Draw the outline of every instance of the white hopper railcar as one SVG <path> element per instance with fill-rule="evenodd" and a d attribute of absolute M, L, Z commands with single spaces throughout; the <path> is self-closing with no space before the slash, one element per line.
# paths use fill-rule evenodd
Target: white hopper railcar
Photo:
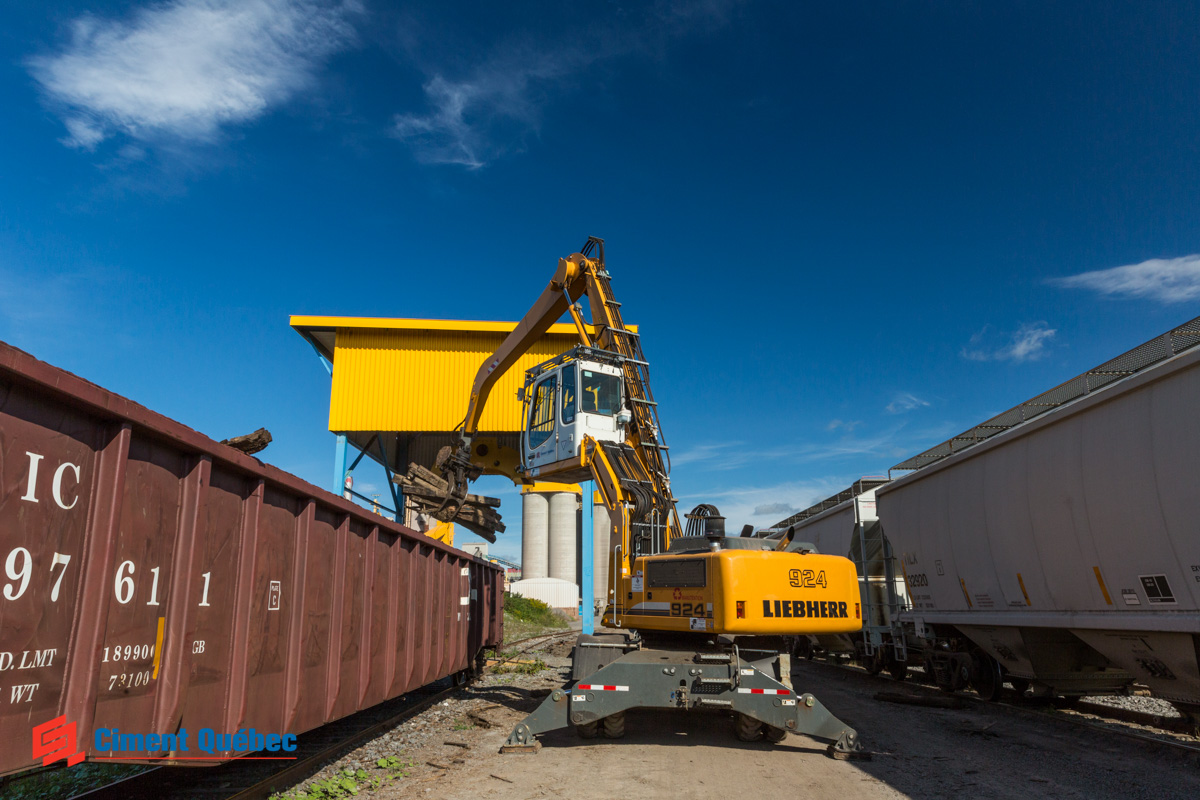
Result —
<path fill-rule="evenodd" d="M 1200 346 L 1199 318 L 893 468 L 913 471 L 876 490 L 882 526 L 900 558 L 913 609 L 904 615 L 925 645 L 925 664 L 948 689 L 972 682 L 985 696 L 998 692 L 1001 680 L 1067 699 L 1093 693 L 1124 691 L 1137 681 L 1192 715 L 1200 710 Z"/>
<path fill-rule="evenodd" d="M 1200 319 L 1196 319 L 892 468 L 903 475 L 891 481 L 866 481 L 772 527 L 796 526 L 794 540 L 811 541 L 822 552 L 847 554 L 857 562 L 863 586 L 864 628 L 861 638 L 809 639 L 800 646 L 853 654 L 874 671 L 885 668 L 902 678 L 904 662 L 919 664 L 944 689 L 972 686 L 984 697 L 997 698 L 1003 682 L 1068 704 L 1081 695 L 1126 692 L 1141 683 L 1194 719 L 1200 718 L 1200 346 Z"/>

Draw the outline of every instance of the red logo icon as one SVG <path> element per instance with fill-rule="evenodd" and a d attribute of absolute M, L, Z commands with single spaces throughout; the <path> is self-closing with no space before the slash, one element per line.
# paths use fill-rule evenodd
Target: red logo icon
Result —
<path fill-rule="evenodd" d="M 682 592 L 680 588 L 675 588 L 673 594 L 673 599 L 677 600 L 682 598 Z"/>
<path fill-rule="evenodd" d="M 72 766 L 84 760 L 85 754 L 81 751 L 76 751 L 77 743 L 77 730 L 75 722 L 67 722 L 66 716 L 60 716 L 32 728 L 32 759 L 43 758 L 43 767 L 65 757 L 68 766 Z"/>

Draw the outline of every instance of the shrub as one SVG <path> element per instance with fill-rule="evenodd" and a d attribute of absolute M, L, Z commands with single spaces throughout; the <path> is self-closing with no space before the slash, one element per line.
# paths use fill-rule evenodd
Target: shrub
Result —
<path fill-rule="evenodd" d="M 566 627 L 567 621 L 542 601 L 517 595 L 506 593 L 504 597 L 504 612 L 521 621 L 554 628 Z"/>

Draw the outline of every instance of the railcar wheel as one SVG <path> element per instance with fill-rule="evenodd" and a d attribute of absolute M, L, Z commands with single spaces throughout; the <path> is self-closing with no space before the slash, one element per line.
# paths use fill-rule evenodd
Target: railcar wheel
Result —
<path fill-rule="evenodd" d="M 600 722 L 605 738 L 614 739 L 619 739 L 625 737 L 625 712 L 620 712 L 603 718 Z"/>
<path fill-rule="evenodd" d="M 600 725 L 600 721 L 593 721 L 593 722 L 575 725 L 574 727 L 578 736 L 583 739 L 592 739 L 597 737 Z"/>
<path fill-rule="evenodd" d="M 932 658 L 927 656 L 924 663 L 927 679 L 943 692 L 952 693 L 956 690 L 953 682 L 954 676 L 942 674 L 936 669 Z"/>
<path fill-rule="evenodd" d="M 999 698 L 1002 688 L 1002 678 L 1000 666 L 992 657 L 981 649 L 977 648 L 972 651 L 971 657 L 972 663 L 970 684 L 983 700 L 994 701 Z"/>
<path fill-rule="evenodd" d="M 1184 719 L 1186 724 L 1186 732 L 1193 736 L 1200 736 L 1200 707 L 1190 704 L 1175 703 L 1173 704 Z"/>
<path fill-rule="evenodd" d="M 745 742 L 750 742 L 757 741 L 762 737 L 763 729 L 763 725 L 759 721 L 739 712 L 735 712 L 734 725 L 734 732 L 738 739 Z"/>
<path fill-rule="evenodd" d="M 765 739 L 770 742 L 776 744 L 782 743 L 787 738 L 788 732 L 786 729 L 768 725 L 763 725 L 762 728 Z"/>

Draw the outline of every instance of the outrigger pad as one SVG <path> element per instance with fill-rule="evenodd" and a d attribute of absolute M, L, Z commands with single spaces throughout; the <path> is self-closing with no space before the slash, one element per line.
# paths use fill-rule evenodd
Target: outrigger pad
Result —
<path fill-rule="evenodd" d="M 871 752 L 864 749 L 858 741 L 856 732 L 845 732 L 833 744 L 828 745 L 827 754 L 837 760 L 871 760 L 872 756 Z"/>
<path fill-rule="evenodd" d="M 540 743 L 535 737 L 527 723 L 523 721 L 516 725 L 500 750 L 501 753 L 536 753 L 540 748 Z"/>

